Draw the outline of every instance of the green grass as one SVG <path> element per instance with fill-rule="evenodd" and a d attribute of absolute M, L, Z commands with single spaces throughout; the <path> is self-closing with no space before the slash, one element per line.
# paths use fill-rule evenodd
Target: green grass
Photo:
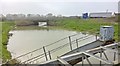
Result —
<path fill-rule="evenodd" d="M 2 30 L 2 38 L 0 38 L 2 41 L 2 45 L 1 43 L 2 47 L 2 57 L 4 63 L 7 59 L 11 59 L 11 55 L 9 51 L 7 49 L 7 43 L 9 38 L 8 35 L 9 31 L 13 28 L 14 24 L 14 22 L 1 22 L 0 24 L 2 25 L 0 27 L 2 27 L 1 32 Z"/>
<path fill-rule="evenodd" d="M 0 21 L 0 58 L 2 58 L 2 23 Z"/>
<path fill-rule="evenodd" d="M 102 20 L 94 19 L 85 19 L 87 20 L 81 19 L 62 19 L 54 22 L 55 26 L 46 28 L 42 28 L 37 26 L 26 26 L 28 27 L 24 26 L 19 27 L 17 26 L 16 30 L 30 30 L 28 29 L 32 30 L 39 29 L 37 30 L 42 29 L 49 29 L 47 28 L 52 29 L 62 29 L 71 30 L 83 32 L 88 32 L 92 34 L 98 33 L 100 28 L 100 26 L 109 25 L 110 25 L 114 26 L 115 34 L 114 38 L 115 38 L 116 41 L 118 41 L 118 23 L 112 22 L 106 22 Z M 13 30 L 14 24 L 14 22 L 0 22 L 0 43 L 3 43 L 1 44 L 0 45 L 1 48 L 0 51 L 2 51 L 2 55 L 0 52 L 0 58 L 4 59 L 3 60 L 4 63 L 7 59 L 11 59 L 11 55 L 9 51 L 7 49 L 7 44 L 9 37 L 8 38 L 8 33 L 12 28 Z M 1 28 L 2 26 L 2 30 Z"/>
<path fill-rule="evenodd" d="M 88 32 L 92 34 L 99 33 L 100 29 L 100 25 L 101 26 L 109 25 L 114 27 L 115 33 L 114 37 L 117 42 L 118 40 L 118 23 L 114 22 L 107 22 L 110 20 L 100 19 L 79 19 L 71 18 L 73 19 L 67 18 L 63 18 L 65 19 L 61 19 L 56 21 L 51 21 L 52 24 L 54 24 L 54 26 L 45 28 L 43 28 L 36 26 L 17 26 L 16 30 L 31 30 L 38 29 L 36 30 L 43 29 L 62 29 L 71 30 L 83 32 Z"/>
<path fill-rule="evenodd" d="M 93 19 L 85 19 L 87 20 L 83 19 L 64 19 L 62 20 L 56 21 L 56 24 L 65 29 L 73 30 L 83 32 L 88 32 L 93 34 L 98 33 L 99 33 L 100 29 L 100 25 L 101 26 L 109 25 L 114 27 L 115 32 L 115 36 L 113 37 L 117 40 L 115 41 L 118 41 L 118 23 L 114 22 L 104 22 L 103 20 Z"/>
<path fill-rule="evenodd" d="M 31 30 L 38 29 L 36 30 L 43 29 L 62 29 L 71 30 L 83 32 L 88 32 L 92 34 L 99 33 L 100 29 L 99 31 L 101 25 L 102 26 L 109 25 L 114 27 L 115 32 L 115 36 L 114 37 L 117 42 L 118 40 L 118 23 L 114 22 L 107 22 L 110 20 L 100 19 L 79 19 L 71 18 L 73 19 L 67 18 L 63 18 L 65 19 L 61 19 L 56 21 L 51 21 L 52 25 L 53 24 L 55 25 L 51 27 L 43 28 L 36 26 L 19 26 L 15 29 L 18 30 Z"/>

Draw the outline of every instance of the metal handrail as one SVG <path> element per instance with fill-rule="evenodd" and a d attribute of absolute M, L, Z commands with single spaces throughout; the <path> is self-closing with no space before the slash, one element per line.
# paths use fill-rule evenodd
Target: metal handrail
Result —
<path fill-rule="evenodd" d="M 63 40 L 68 38 L 69 37 L 64 37 L 66 38 L 63 38 L 52 43 L 45 46 L 46 47 L 54 44 Z M 72 37 L 78 35 L 80 33 L 69 36 Z"/>
<path fill-rule="evenodd" d="M 60 49 L 70 44 L 68 43 L 65 44 L 54 49 L 53 49 L 49 51 L 54 53 L 56 49 L 57 50 Z M 90 38 L 91 36 L 90 37 L 86 36 L 88 37 L 81 40 L 79 40 L 79 42 L 86 39 Z M 72 44 L 75 44 L 76 43 L 76 40 L 74 40 L 73 39 Z M 75 43 L 73 43 L 74 41 Z"/>
<path fill-rule="evenodd" d="M 29 62 L 27 63 L 29 63 L 33 62 L 42 58 L 44 58 L 44 56 L 42 56 Z"/>
<path fill-rule="evenodd" d="M 23 63 L 27 62 L 33 59 L 41 56 L 45 54 L 44 53 L 42 54 L 41 54 L 32 58 L 22 62 Z"/>
<path fill-rule="evenodd" d="M 30 61 L 29 63 L 34 62 L 34 61 L 42 58 L 45 57 L 45 56 L 40 57 L 41 55 L 38 55 L 39 56 L 33 57 L 33 58 L 29 59 L 21 63 L 27 62 Z M 50 50 L 51 53 L 53 53 L 56 52 L 56 50 L 58 50 L 70 44 L 69 43 L 67 43 L 63 45 L 58 47 L 57 48 Z M 80 38 L 78 38 L 80 41 L 87 39 L 93 36 L 90 36 L 88 35 Z M 76 40 L 73 40 L 72 43 L 74 44 L 73 42 L 75 42 Z M 48 52 L 46 52 L 46 54 L 48 55 Z M 41 54 L 44 55 L 45 53 Z M 30 61 L 30 60 L 33 60 L 33 61 Z M 80 40 L 80 39 L 82 39 L 82 40 Z M 40 57 L 40 58 L 37 57 Z M 37 58 L 37 59 L 34 58 Z M 32 59 L 35 59 L 35 60 Z M 85 37 L 85 38 L 84 37 Z"/>
<path fill-rule="evenodd" d="M 69 44 L 70 43 L 67 43 L 63 45 L 51 50 L 49 51 L 53 51 L 57 49 L 65 46 Z M 77 39 L 81 39 L 85 37 L 85 38 L 89 36 L 88 34 L 87 36 L 85 36 Z M 76 41 L 77 40 L 73 40 L 72 43 Z M 83 40 L 85 40 L 84 38 Z"/>
<path fill-rule="evenodd" d="M 37 51 L 42 49 L 42 47 L 34 50 L 21 55 L 13 59 L 17 59 L 21 57 L 25 56 L 29 54 Z M 68 38 L 69 37 L 64 37 L 66 38 L 63 38 L 55 42 L 49 44 L 43 47 L 47 47 L 57 43 L 63 40 Z M 6 62 L 2 64 L 6 64 L 8 62 L 14 60 L 12 59 L 11 59 Z M 81 33 L 76 33 L 78 34 L 70 35 L 72 36 L 70 37 L 75 36 L 79 34 Z"/>
<path fill-rule="evenodd" d="M 43 47 L 46 47 L 47 49 L 47 47 L 57 43 L 64 40 L 69 38 L 70 37 L 71 37 L 81 34 L 79 33 L 72 35 L 68 37 L 63 38 L 55 42 L 49 44 Z M 39 50 L 40 50 L 44 49 L 42 47 L 37 49 L 36 49 L 27 53 L 21 55 L 13 59 L 17 59 L 27 55 L 31 53 L 35 52 Z M 48 52 L 44 52 L 44 53 L 36 56 L 21 63 L 24 63 L 28 61 L 29 61 L 33 62 L 30 60 L 32 60 L 39 57 L 41 58 L 38 58 L 40 59 L 44 57 L 44 56 L 41 55 L 44 55 L 46 53 L 48 56 Z M 63 45 L 49 51 L 52 53 L 59 49 L 60 48 L 67 46 L 69 43 L 67 43 Z M 79 38 L 78 39 L 78 40 L 83 39 L 84 40 L 88 38 L 86 37 L 90 38 L 88 36 L 90 35 L 85 35 L 87 36 L 83 36 Z M 76 41 L 77 40 L 74 40 L 70 42 L 72 42 L 72 43 Z M 7 62 L 14 60 L 12 59 Z M 8 62 L 4 63 L 5 64 Z M 41 56 L 43 56 L 41 57 L 40 56 Z"/>

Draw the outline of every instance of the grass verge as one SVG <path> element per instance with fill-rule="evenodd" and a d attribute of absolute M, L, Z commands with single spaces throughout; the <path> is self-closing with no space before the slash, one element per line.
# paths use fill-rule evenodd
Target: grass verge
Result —
<path fill-rule="evenodd" d="M 2 55 L 1 53 L 2 57 L 1 55 L 2 61 L 2 62 L 6 62 L 7 60 L 11 59 L 11 55 L 9 51 L 7 49 L 7 45 L 9 37 L 8 35 L 10 30 L 13 29 L 14 23 L 15 22 L 9 22 L 5 21 L 7 22 L 0 22 L 1 26 L 0 27 L 2 27 L 2 29 L 0 30 L 2 33 L 2 37 L 0 39 L 3 41 L 1 42 L 2 44 L 1 43 L 2 47 L 1 50 L 2 48 Z"/>
<path fill-rule="evenodd" d="M 18 26 L 14 29 L 19 30 L 33 30 L 38 29 L 36 30 L 45 29 L 62 29 L 71 30 L 83 32 L 88 32 L 92 34 L 99 33 L 100 26 L 103 26 L 108 25 L 113 26 L 115 31 L 115 35 L 114 37 L 117 42 L 118 40 L 118 23 L 114 22 L 108 22 L 103 20 L 93 19 L 71 19 L 67 18 L 66 20 L 66 18 L 64 19 L 58 20 L 52 23 L 53 24 L 55 25 L 52 27 L 47 27 L 43 28 L 36 26 Z M 9 37 L 8 38 L 8 33 L 12 28 L 13 30 L 14 24 L 14 22 L 1 22 L 0 24 L 2 24 L 2 26 L 0 26 L 1 27 L 3 28 L 1 30 L 2 34 L 2 38 L 0 36 L 0 39 L 2 39 L 2 44 L 1 43 L 2 47 L 2 58 L 4 63 L 7 59 L 11 59 L 11 55 L 9 51 L 7 49 L 7 44 Z"/>
<path fill-rule="evenodd" d="M 57 21 L 56 20 L 56 24 L 60 27 L 66 29 L 78 31 L 83 32 L 88 32 L 93 34 L 98 33 L 99 33 L 100 29 L 100 26 L 107 26 L 105 25 L 113 26 L 114 27 L 115 35 L 114 33 L 114 38 L 117 42 L 118 40 L 118 23 L 114 22 L 107 22 L 103 20 L 98 19 L 100 20 L 96 19 L 65 19 Z"/>

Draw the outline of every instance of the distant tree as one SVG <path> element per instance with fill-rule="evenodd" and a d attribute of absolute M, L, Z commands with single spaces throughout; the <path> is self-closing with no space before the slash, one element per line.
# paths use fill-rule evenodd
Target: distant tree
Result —
<path fill-rule="evenodd" d="M 50 17 L 54 16 L 53 15 L 52 13 L 49 13 L 45 16 Z"/>
<path fill-rule="evenodd" d="M 27 14 L 27 17 L 30 17 L 31 14 Z"/>
<path fill-rule="evenodd" d="M 118 15 L 118 22 L 120 22 L 120 15 Z"/>
<path fill-rule="evenodd" d="M 4 17 L 1 18 L 2 22 L 6 20 L 6 17 L 2 16 Z"/>
<path fill-rule="evenodd" d="M 60 14 L 58 15 L 56 16 L 58 17 L 64 17 Z"/>

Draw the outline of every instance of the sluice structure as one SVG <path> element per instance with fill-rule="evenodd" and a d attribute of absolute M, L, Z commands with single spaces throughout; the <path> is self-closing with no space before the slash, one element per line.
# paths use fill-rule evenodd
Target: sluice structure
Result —
<path fill-rule="evenodd" d="M 120 42 L 115 42 L 113 38 L 114 31 L 112 26 L 102 26 L 100 30 L 100 36 L 95 35 L 91 35 L 87 34 L 83 36 L 79 36 L 79 34 L 72 35 L 59 40 L 46 46 L 42 47 L 27 53 L 15 58 L 16 59 L 19 61 L 13 64 L 17 66 L 21 65 L 21 64 L 26 66 L 30 64 L 34 66 L 87 66 L 85 65 L 92 66 L 96 66 L 96 64 L 100 66 L 114 66 L 119 63 L 119 58 L 120 54 L 119 49 L 120 51 Z M 4 63 L 5 65 L 8 64 L 12 63 L 14 59 L 12 59 L 5 63 Z M 50 47 L 52 47 L 55 46 L 55 48 L 50 49 Z M 62 46 L 57 46 L 57 44 L 58 43 Z M 38 55 L 34 55 L 37 51 Z M 65 42 L 61 44 L 61 41 L 63 41 Z M 64 40 L 68 40 L 69 41 L 64 41 Z M 25 58 L 28 57 L 29 55 L 29 58 Z"/>

